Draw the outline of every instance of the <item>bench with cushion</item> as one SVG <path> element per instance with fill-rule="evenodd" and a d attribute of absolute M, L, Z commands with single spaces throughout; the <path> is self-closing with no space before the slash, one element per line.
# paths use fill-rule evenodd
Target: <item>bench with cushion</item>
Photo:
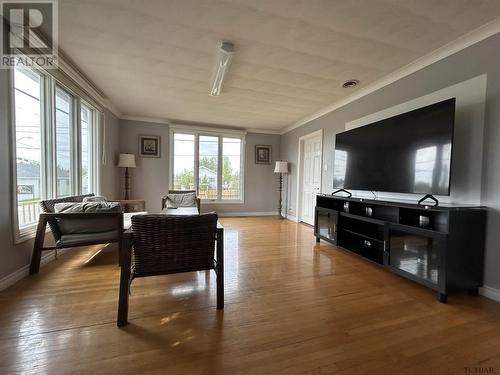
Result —
<path fill-rule="evenodd" d="M 124 221 L 130 225 L 130 217 L 124 217 L 120 204 L 116 202 L 109 202 L 102 198 L 96 197 L 93 194 L 74 196 L 50 200 L 40 201 L 42 212 L 39 217 L 30 268 L 30 275 L 39 272 L 42 251 L 109 243 L 118 243 L 120 252 L 122 235 L 124 228 Z M 44 247 L 44 242 L 47 224 L 49 225 L 55 241 L 55 246 Z"/>

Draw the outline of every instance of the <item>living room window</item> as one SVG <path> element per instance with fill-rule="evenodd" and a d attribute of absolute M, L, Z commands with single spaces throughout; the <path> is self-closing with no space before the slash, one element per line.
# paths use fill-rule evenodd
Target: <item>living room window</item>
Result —
<path fill-rule="evenodd" d="M 15 176 L 14 180 L 15 188 L 15 238 L 18 242 L 33 235 L 40 211 L 39 204 L 40 200 L 79 194 L 84 194 L 97 191 L 98 155 L 97 145 L 98 125 L 97 109 L 83 101 L 81 97 L 64 87 L 60 86 L 57 80 L 41 71 L 17 67 L 13 72 L 13 109 L 14 143 Z"/>
<path fill-rule="evenodd" d="M 241 188 L 242 184 L 242 176 L 241 172 L 242 158 L 242 140 L 238 138 L 223 137 L 222 154 L 222 192 L 221 196 L 223 200 L 242 200 L 242 192 Z"/>
<path fill-rule="evenodd" d="M 243 192 L 244 138 L 244 134 L 239 132 L 235 134 L 227 134 L 211 131 L 191 131 L 179 129 L 172 130 L 170 151 L 171 189 L 180 190 L 196 190 L 200 198 L 205 201 L 231 203 L 243 203 Z"/>
<path fill-rule="evenodd" d="M 45 185 L 42 153 L 42 137 L 43 133 L 42 126 L 42 102 L 44 87 L 44 80 L 42 76 L 32 71 L 15 69 L 14 74 L 14 96 L 15 126 L 16 172 L 17 178 L 16 191 L 18 226 L 20 230 L 32 225 L 37 221 L 39 212 L 39 202 L 45 194 Z"/>
<path fill-rule="evenodd" d="M 72 147 L 74 111 L 73 106 L 73 97 L 60 87 L 56 87 L 55 114 L 55 135 L 56 167 L 55 171 L 56 177 L 56 197 L 58 198 L 73 195 L 73 185 L 72 176 L 73 170 L 72 166 L 73 162 L 72 157 Z"/>
<path fill-rule="evenodd" d="M 172 189 L 185 190 L 190 190 L 195 189 L 195 172 L 194 174 L 195 166 L 195 136 L 191 134 L 174 133 L 173 157 L 169 158 L 174 160 L 173 167 L 173 173 L 174 179 L 172 185 Z"/>
<path fill-rule="evenodd" d="M 219 168 L 219 137 L 215 136 L 199 136 L 198 149 L 199 149 L 198 188 L 198 194 L 201 199 L 213 200 L 218 199 L 219 183 L 218 184 Z"/>
<path fill-rule="evenodd" d="M 80 110 L 80 164 L 81 162 L 80 191 L 81 194 L 87 194 L 94 191 L 97 183 L 96 176 L 96 150 L 94 150 L 94 146 L 97 142 L 96 121 L 96 110 L 86 104 L 82 103 Z"/>

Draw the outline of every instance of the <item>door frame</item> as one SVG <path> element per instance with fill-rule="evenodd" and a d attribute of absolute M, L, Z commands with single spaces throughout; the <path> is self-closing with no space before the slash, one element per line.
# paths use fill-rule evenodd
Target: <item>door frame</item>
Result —
<path fill-rule="evenodd" d="M 322 190 L 323 154 L 323 128 L 303 136 L 299 137 L 298 144 L 297 177 L 297 190 L 296 203 L 296 215 L 295 220 L 297 223 L 301 222 L 302 208 L 302 191 L 303 189 L 302 178 L 303 170 L 302 172 L 303 156 L 304 149 L 303 145 L 305 140 L 319 136 L 320 136 L 321 146 L 320 176 L 320 194 Z"/>

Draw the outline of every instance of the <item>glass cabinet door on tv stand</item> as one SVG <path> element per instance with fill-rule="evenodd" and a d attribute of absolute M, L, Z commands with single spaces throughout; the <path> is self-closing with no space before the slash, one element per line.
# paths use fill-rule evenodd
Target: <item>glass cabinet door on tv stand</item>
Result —
<path fill-rule="evenodd" d="M 321 238 L 328 241 L 331 243 L 336 244 L 337 242 L 337 237 L 338 211 L 326 208 L 316 207 L 315 216 L 315 236 L 318 243 Z"/>
<path fill-rule="evenodd" d="M 384 258 L 384 264 L 395 272 L 436 290 L 439 294 L 438 298 L 444 302 L 446 301 L 446 288 L 444 258 L 444 254 L 446 235 L 438 233 L 396 224 L 388 224 L 388 233 L 387 246 Z"/>

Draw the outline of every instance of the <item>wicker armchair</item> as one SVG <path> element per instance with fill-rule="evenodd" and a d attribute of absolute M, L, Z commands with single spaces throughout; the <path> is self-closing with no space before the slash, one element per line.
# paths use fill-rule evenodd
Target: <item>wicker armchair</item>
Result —
<path fill-rule="evenodd" d="M 67 212 L 55 213 L 54 208 L 57 203 L 74 202 L 82 202 L 83 198 L 93 196 L 94 194 L 74 196 L 50 200 L 40 201 L 42 212 L 40 214 L 34 244 L 32 257 L 30 267 L 30 274 L 34 274 L 39 272 L 41 257 L 43 251 L 107 243 L 119 243 L 119 252 L 121 248 L 121 236 L 123 232 L 123 212 L 117 212 L 65 213 Z M 55 246 L 44 247 L 44 243 L 47 224 L 49 225 L 55 241 Z M 106 230 L 92 231 L 86 230 L 85 225 L 85 221 L 90 221 L 93 227 L 106 228 Z M 61 228 L 68 227 L 76 228 L 68 233 Z"/>
<path fill-rule="evenodd" d="M 167 194 L 175 194 L 194 193 L 192 192 L 196 193 L 196 190 L 169 190 Z M 167 204 L 167 197 L 166 194 L 163 198 L 162 196 L 162 209 L 166 208 Z M 202 199 L 198 198 L 196 200 L 198 211 L 199 212 L 201 212 L 201 200 Z"/>
<path fill-rule="evenodd" d="M 122 257 L 121 262 L 120 288 L 118 309 L 117 326 L 123 326 L 127 324 L 129 291 L 131 282 L 134 278 L 204 270 L 215 270 L 217 277 L 217 309 L 223 309 L 224 304 L 223 237 L 223 229 L 217 222 L 218 218 L 216 213 L 198 215 L 183 216 L 149 215 L 140 215 L 132 217 L 132 230 L 124 233 Z M 215 247 L 217 250 L 214 258 Z"/>

